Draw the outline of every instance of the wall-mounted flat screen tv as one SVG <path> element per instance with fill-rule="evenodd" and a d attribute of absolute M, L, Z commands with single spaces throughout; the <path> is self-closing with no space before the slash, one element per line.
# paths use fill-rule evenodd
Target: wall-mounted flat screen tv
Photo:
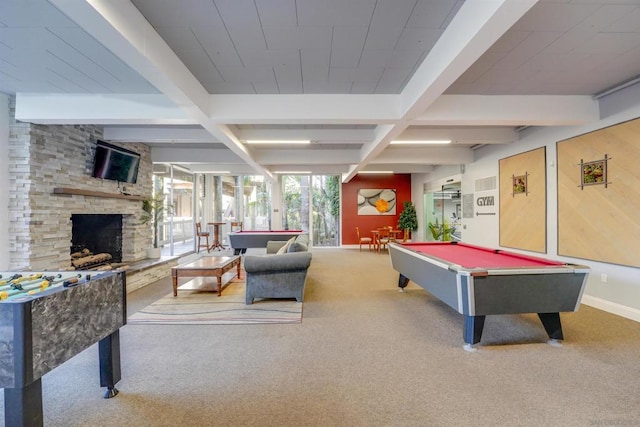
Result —
<path fill-rule="evenodd" d="M 98 139 L 97 143 L 94 162 L 93 177 L 117 181 L 125 183 L 136 183 L 140 161 L 140 154 L 108 143 Z"/>

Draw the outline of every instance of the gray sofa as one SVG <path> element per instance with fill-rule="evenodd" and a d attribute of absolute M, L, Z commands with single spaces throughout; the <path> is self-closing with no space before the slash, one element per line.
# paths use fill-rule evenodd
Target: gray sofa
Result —
<path fill-rule="evenodd" d="M 267 255 L 247 255 L 244 259 L 244 267 L 246 274 L 246 291 L 245 304 L 252 304 L 255 298 L 294 298 L 299 302 L 303 301 L 307 273 L 312 256 L 308 249 L 309 239 L 307 234 L 301 234 L 285 249 L 284 253 L 277 253 L 288 242 L 280 241 L 271 241 L 267 243 Z"/>

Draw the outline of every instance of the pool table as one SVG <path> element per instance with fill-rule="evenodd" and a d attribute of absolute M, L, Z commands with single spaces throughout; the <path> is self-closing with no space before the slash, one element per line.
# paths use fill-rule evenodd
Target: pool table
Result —
<path fill-rule="evenodd" d="M 402 291 L 411 280 L 448 305 L 464 315 L 464 349 L 474 351 L 473 345 L 480 342 L 486 315 L 504 314 L 537 313 L 550 339 L 550 344 L 557 344 L 563 337 L 559 312 L 577 311 L 590 269 L 586 266 L 571 264 L 458 242 L 429 242 L 425 243 L 390 243 L 389 252 L 393 268 L 400 273 L 398 284 Z"/>
<path fill-rule="evenodd" d="M 230 247 L 234 249 L 234 254 L 237 255 L 241 253 L 245 253 L 247 248 L 266 248 L 268 241 L 288 241 L 291 237 L 298 236 L 304 232 L 301 230 L 245 230 L 241 231 L 233 232 L 228 233 Z"/>

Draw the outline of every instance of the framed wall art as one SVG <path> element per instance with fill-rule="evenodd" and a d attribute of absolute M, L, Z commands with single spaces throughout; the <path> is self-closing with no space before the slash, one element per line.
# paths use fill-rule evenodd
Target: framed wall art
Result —
<path fill-rule="evenodd" d="M 396 189 L 359 189 L 357 197 L 357 215 L 396 215 Z"/>
<path fill-rule="evenodd" d="M 528 174 L 526 173 L 523 175 L 517 175 L 519 176 L 512 175 L 512 180 L 513 188 L 512 197 L 518 194 L 522 194 L 527 195 L 528 193 L 528 182 L 527 184 Z"/>
<path fill-rule="evenodd" d="M 610 158 L 605 154 L 603 159 L 593 161 L 585 162 L 581 158 L 580 165 L 580 174 L 581 172 L 580 186 L 583 190 L 585 186 L 592 185 L 604 185 L 605 189 L 610 183 L 607 179 L 607 163 Z"/>

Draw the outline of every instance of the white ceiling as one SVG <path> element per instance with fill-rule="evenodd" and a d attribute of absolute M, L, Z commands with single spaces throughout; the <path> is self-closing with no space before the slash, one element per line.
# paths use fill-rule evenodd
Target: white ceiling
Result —
<path fill-rule="evenodd" d="M 640 77 L 640 0 L 297 0 L 1 0 L 0 5 L 0 91 L 16 95 L 16 118 L 37 123 L 93 123 L 105 126 L 105 140 L 151 143 L 155 161 L 180 163 L 195 171 L 229 171 L 233 173 L 263 173 L 271 177 L 276 170 L 307 170 L 316 173 L 341 173 L 345 182 L 362 170 L 392 170 L 399 173 L 429 172 L 437 165 L 470 163 L 478 145 L 516 143 L 519 127 L 572 125 L 598 120 L 597 94 Z M 451 145 L 419 148 L 388 145 L 394 139 L 452 139 Z M 311 139 L 311 146 L 246 146 L 246 139 Z"/>

